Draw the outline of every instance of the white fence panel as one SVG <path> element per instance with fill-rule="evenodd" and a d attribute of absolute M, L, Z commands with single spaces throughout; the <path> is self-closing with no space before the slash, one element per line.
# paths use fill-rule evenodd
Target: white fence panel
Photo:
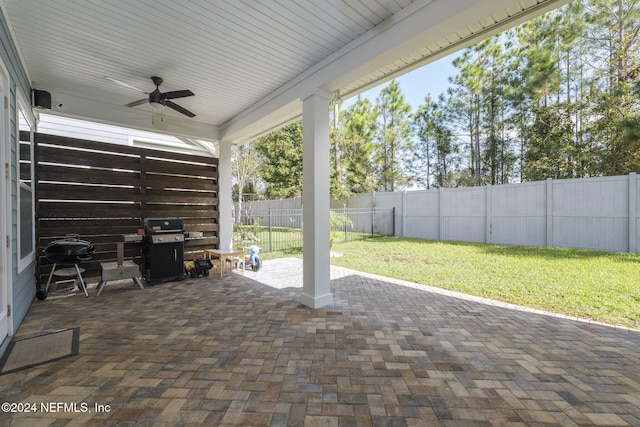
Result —
<path fill-rule="evenodd" d="M 282 210 L 299 209 L 303 206 L 300 198 L 294 198 L 290 199 L 259 200 L 253 201 L 244 201 L 241 205 L 242 213 L 238 212 L 239 208 L 239 202 L 234 202 L 234 214 L 243 217 L 249 216 L 255 212 L 261 215 L 270 210 Z"/>
<path fill-rule="evenodd" d="M 378 215 L 375 226 L 375 232 L 378 233 L 387 235 L 398 234 L 402 227 L 402 215 L 400 214 L 403 196 L 402 192 L 380 192 L 374 194 L 374 208 L 384 211 L 394 207 L 396 211 L 392 222 L 389 214 L 383 215 Z"/>
<path fill-rule="evenodd" d="M 345 202 L 348 208 L 371 208 L 373 200 L 373 195 L 369 193 L 365 194 L 360 194 L 350 198 Z M 343 207 L 341 205 L 336 207 Z"/>
<path fill-rule="evenodd" d="M 629 186 L 629 177 L 615 177 L 567 180 L 554 181 L 553 190 L 553 245 L 561 247 L 576 247 L 592 249 L 602 249 L 612 251 L 629 251 Z"/>
<path fill-rule="evenodd" d="M 405 200 L 401 211 L 397 212 L 396 217 L 402 221 L 403 227 L 396 230 L 404 230 L 403 235 L 407 237 L 430 239 L 439 239 L 439 220 L 439 191 L 425 190 L 423 191 L 413 191 L 404 193 Z"/>
<path fill-rule="evenodd" d="M 491 187 L 490 206 L 490 237 L 489 242 L 500 244 L 513 244 L 542 246 L 546 245 L 546 182 L 533 182 L 531 183 L 502 185 Z"/>
<path fill-rule="evenodd" d="M 486 189 L 482 187 L 464 188 L 450 189 L 443 192 L 441 203 L 442 214 L 441 223 L 441 239 L 446 240 L 454 240 L 474 242 L 484 242 L 486 238 Z"/>

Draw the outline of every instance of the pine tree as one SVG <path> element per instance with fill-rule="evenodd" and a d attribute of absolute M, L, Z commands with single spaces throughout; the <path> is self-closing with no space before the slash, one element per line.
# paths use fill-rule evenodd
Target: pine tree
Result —
<path fill-rule="evenodd" d="M 373 153 L 375 148 L 374 139 L 377 113 L 376 109 L 368 99 L 358 96 L 356 102 L 341 115 L 341 123 L 340 127 L 343 131 L 341 153 L 342 166 L 344 170 L 344 185 L 346 190 L 353 193 L 365 193 L 375 191 L 378 187 L 373 160 Z"/>
<path fill-rule="evenodd" d="M 445 97 L 441 94 L 438 98 L 438 102 L 434 102 L 430 95 L 426 96 L 423 104 L 419 106 L 414 118 L 413 124 L 418 141 L 415 147 L 413 160 L 408 166 L 408 170 L 412 172 L 413 182 L 430 188 L 432 179 L 435 187 L 445 187 L 455 185 L 454 175 L 457 171 L 457 162 L 458 148 L 454 141 L 453 133 L 449 127 L 447 113 L 443 108 L 446 104 Z"/>
<path fill-rule="evenodd" d="M 376 139 L 376 149 L 374 153 L 374 158 L 377 168 L 379 183 L 379 191 L 394 191 L 398 188 L 406 185 L 407 179 L 402 166 L 407 163 L 411 157 L 412 147 L 410 123 L 411 118 L 410 107 L 406 102 L 397 81 L 393 80 L 381 92 L 378 98 L 378 125 Z"/>
<path fill-rule="evenodd" d="M 589 130 L 592 136 L 601 142 L 601 173 L 605 175 L 617 175 L 639 170 L 640 166 L 633 145 L 628 145 L 628 124 L 633 123 L 640 112 L 640 100 L 633 86 L 640 76 L 640 0 L 589 0 L 584 18 L 591 24 L 589 49 L 594 67 L 591 96 L 592 104 L 592 125 Z"/>

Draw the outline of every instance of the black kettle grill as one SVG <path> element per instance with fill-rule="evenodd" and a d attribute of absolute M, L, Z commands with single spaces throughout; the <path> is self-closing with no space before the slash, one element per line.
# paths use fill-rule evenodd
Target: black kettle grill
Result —
<path fill-rule="evenodd" d="M 85 262 L 91 260 L 94 252 L 94 248 L 92 244 L 84 240 L 80 240 L 78 235 L 70 234 L 64 239 L 54 241 L 45 247 L 44 254 L 49 261 L 55 264 L 68 264 L 73 265 L 81 262 Z"/>
<path fill-rule="evenodd" d="M 53 264 L 47 283 L 44 290 L 38 289 L 36 293 L 37 300 L 42 300 L 46 299 L 50 284 L 55 273 L 58 265 L 73 265 L 75 268 L 75 272 L 79 280 L 79 286 L 87 298 L 88 296 L 87 287 L 81 275 L 82 270 L 78 267 L 78 263 L 86 262 L 91 260 L 95 250 L 93 245 L 89 242 L 79 239 L 78 234 L 67 234 L 64 239 L 54 241 L 48 244 L 44 250 L 45 257 Z"/>

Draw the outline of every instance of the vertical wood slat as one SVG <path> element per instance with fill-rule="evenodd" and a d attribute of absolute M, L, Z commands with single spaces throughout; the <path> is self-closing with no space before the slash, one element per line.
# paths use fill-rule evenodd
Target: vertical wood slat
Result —
<path fill-rule="evenodd" d="M 73 233 L 95 245 L 96 252 L 92 261 L 83 265 L 86 277 L 97 277 L 100 273 L 100 262 L 117 260 L 117 246 L 122 234 L 135 233 L 149 215 L 161 217 L 179 217 L 184 219 L 186 231 L 203 231 L 204 239 L 187 241 L 185 245 L 186 260 L 204 248 L 218 248 L 218 211 L 217 207 L 218 177 L 218 159 L 120 145 L 41 134 L 35 134 L 34 155 L 34 188 L 36 200 L 36 228 L 38 259 L 37 277 L 40 284 L 45 284 L 52 265 L 44 257 L 43 250 L 50 241 L 62 238 L 68 233 Z M 125 257 L 142 264 L 141 245 L 125 244 Z M 41 170 L 46 171 L 49 181 L 43 182 Z M 154 181 L 149 180 L 150 167 L 153 171 Z M 55 199 L 44 199 L 48 194 Z"/>

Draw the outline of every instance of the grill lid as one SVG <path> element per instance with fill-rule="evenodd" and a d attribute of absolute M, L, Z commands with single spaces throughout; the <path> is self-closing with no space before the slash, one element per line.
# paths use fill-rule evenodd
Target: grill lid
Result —
<path fill-rule="evenodd" d="M 184 232 L 184 221 L 180 218 L 148 218 L 143 221 L 147 235 L 148 234 L 169 233 Z"/>
<path fill-rule="evenodd" d="M 45 257 L 52 263 L 61 264 L 74 264 L 80 262 L 91 260 L 94 252 L 94 248 L 92 244 L 84 240 L 80 240 L 77 235 L 68 235 L 65 239 L 53 241 L 46 246 L 44 250 Z"/>

